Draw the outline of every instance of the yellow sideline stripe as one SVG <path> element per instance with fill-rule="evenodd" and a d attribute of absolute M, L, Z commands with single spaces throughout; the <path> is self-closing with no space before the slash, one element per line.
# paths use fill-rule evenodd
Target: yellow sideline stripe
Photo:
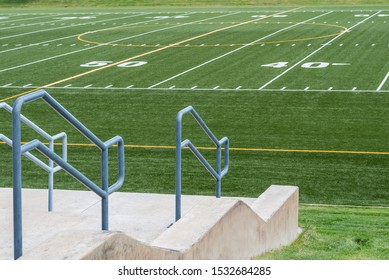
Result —
<path fill-rule="evenodd" d="M 341 150 L 330 150 L 308 149 L 291 149 L 269 148 L 250 148 L 230 147 L 229 150 L 232 151 L 238 151 L 261 152 L 267 152 L 290 153 L 322 153 L 345 154 L 368 155 L 389 155 L 389 151 L 363 151 Z M 124 147 L 132 149 L 174 149 L 177 147 L 170 145 L 151 145 L 129 144 L 125 144 Z M 95 147 L 95 145 L 90 143 L 68 143 L 67 146 L 82 147 Z M 200 150 L 215 150 L 215 147 L 196 147 Z M 55 145 L 60 146 L 63 144 L 61 143 L 55 143 Z M 0 144 L 7 144 L 4 142 L 0 142 Z M 21 143 L 26 145 L 26 142 Z M 43 144 L 48 144 L 47 142 Z"/>
<path fill-rule="evenodd" d="M 348 205 L 324 204 L 320 204 L 304 203 L 300 203 L 299 206 L 308 207 L 313 207 L 332 208 L 350 208 L 369 209 L 388 209 L 389 211 L 389 206 L 380 206 L 362 205 Z"/>
<path fill-rule="evenodd" d="M 207 36 L 211 35 L 215 33 L 233 28 L 239 26 L 247 24 L 277 15 L 285 13 L 290 12 L 303 8 L 304 7 L 295 8 L 285 11 L 276 13 L 265 17 L 252 20 L 225 27 L 215 30 L 180 41 L 142 54 L 136 55 L 120 61 L 104 66 L 94 69 L 54 82 L 48 84 L 31 90 L 14 95 L 0 100 L 0 103 L 16 98 L 29 93 L 37 90 L 42 89 L 49 87 L 81 77 L 95 72 L 115 66 L 136 59 L 158 52 L 174 47 L 181 44 L 201 38 Z"/>

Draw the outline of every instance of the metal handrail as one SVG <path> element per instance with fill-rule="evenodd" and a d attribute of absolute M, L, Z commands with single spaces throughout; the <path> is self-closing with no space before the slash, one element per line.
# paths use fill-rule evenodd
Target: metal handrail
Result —
<path fill-rule="evenodd" d="M 53 209 L 53 200 L 54 178 L 54 174 L 58 171 L 62 169 L 60 166 L 54 166 L 54 163 L 50 158 L 47 164 L 42 161 L 30 153 L 28 152 L 24 154 L 24 155 L 47 172 L 48 174 L 48 210 L 50 213 Z M 66 162 L 67 158 L 67 137 L 66 133 L 62 132 L 52 136 L 45 131 L 23 115 L 21 115 L 21 121 L 28 125 L 32 129 L 48 141 L 49 148 L 54 152 L 54 145 L 56 140 L 62 139 L 62 157 Z M 5 102 L 0 103 L 0 109 L 3 109 L 11 114 L 12 114 L 13 108 Z M 0 140 L 12 147 L 12 140 L 3 134 L 0 134 Z"/>
<path fill-rule="evenodd" d="M 226 136 L 219 140 L 218 140 L 192 106 L 189 106 L 178 112 L 176 119 L 176 222 L 181 218 L 181 193 L 182 185 L 181 181 L 182 159 L 182 148 L 188 147 L 195 156 L 200 162 L 210 173 L 216 181 L 216 196 L 218 199 L 221 195 L 221 179 L 227 174 L 229 167 L 229 140 Z M 214 169 L 190 140 L 186 139 L 182 142 L 182 119 L 184 115 L 190 113 L 203 130 L 216 146 L 216 169 Z M 224 168 L 221 170 L 222 155 L 221 151 L 224 144 Z"/>
<path fill-rule="evenodd" d="M 22 245 L 22 206 L 21 202 L 22 190 L 22 165 L 21 158 L 22 154 L 30 151 L 36 149 L 57 164 L 72 176 L 102 198 L 102 230 L 108 230 L 108 196 L 123 185 L 125 172 L 124 165 L 124 144 L 123 140 L 120 136 L 116 136 L 105 142 L 102 141 L 89 130 L 51 96 L 46 91 L 41 89 L 18 98 L 14 103 L 12 115 L 13 163 L 13 184 L 14 206 L 14 259 L 21 257 L 23 252 Z M 82 134 L 99 148 L 101 152 L 101 187 L 98 186 L 75 168 L 65 160 L 58 155 L 40 141 L 36 139 L 22 145 L 21 140 L 21 111 L 24 104 L 37 100 L 42 99 Z M 108 187 L 108 151 L 113 145 L 117 145 L 118 149 L 118 178 L 116 182 Z"/>

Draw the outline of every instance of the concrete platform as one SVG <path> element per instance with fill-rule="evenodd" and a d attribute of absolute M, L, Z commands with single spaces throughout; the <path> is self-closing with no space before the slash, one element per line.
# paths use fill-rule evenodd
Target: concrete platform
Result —
<path fill-rule="evenodd" d="M 257 198 L 219 198 L 204 196 L 182 196 L 182 217 L 178 222 L 174 222 L 175 212 L 175 195 L 130 193 L 116 192 L 109 197 L 109 223 L 110 231 L 101 231 L 101 199 L 90 191 L 76 191 L 54 190 L 54 212 L 47 212 L 47 190 L 24 189 L 22 198 L 23 206 L 23 256 L 19 259 L 199 259 L 248 259 L 268 251 L 291 243 L 299 235 L 298 220 L 298 188 L 289 186 L 271 186 L 266 192 Z M 13 259 L 13 234 L 12 189 L 0 187 L 0 259 Z"/>

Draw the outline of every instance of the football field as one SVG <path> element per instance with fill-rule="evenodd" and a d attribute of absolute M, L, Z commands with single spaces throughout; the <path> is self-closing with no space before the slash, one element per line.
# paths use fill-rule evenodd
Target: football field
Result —
<path fill-rule="evenodd" d="M 218 138 L 226 136 L 230 139 L 230 171 L 222 180 L 222 195 L 256 197 L 272 184 L 300 186 L 300 202 L 309 204 L 389 206 L 389 178 L 386 174 L 389 164 L 389 6 L 342 6 L 288 7 L 161 8 L 85 9 L 0 9 L 0 101 L 12 105 L 16 98 L 43 87 L 103 141 L 117 135 L 123 136 L 126 147 L 126 182 L 121 190 L 135 192 L 175 193 L 175 117 L 178 111 L 189 105 L 193 106 Z M 99 151 L 41 101 L 23 108 L 23 113 L 52 135 L 66 130 L 69 138 L 69 162 L 99 183 L 100 161 Z M 214 180 L 189 152 L 185 150 L 183 161 L 183 193 L 213 195 Z M 191 118 L 185 118 L 184 133 L 211 162 L 215 162 L 211 143 Z M 24 164 L 24 187 L 46 188 L 46 173 L 26 160 Z M 12 186 L 11 148 L 1 143 L 0 186 Z M 67 175 L 60 172 L 55 176 L 55 188 L 85 189 Z M 11 137 L 11 115 L 0 110 L 1 133 Z M 27 129 L 23 129 L 23 141 L 39 137 Z M 112 170 L 116 158 L 112 155 Z"/>

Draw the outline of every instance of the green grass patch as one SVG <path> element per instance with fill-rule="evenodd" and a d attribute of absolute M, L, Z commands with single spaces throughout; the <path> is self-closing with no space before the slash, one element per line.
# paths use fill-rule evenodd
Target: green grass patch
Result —
<path fill-rule="evenodd" d="M 389 260 L 389 209 L 369 208 L 325 207 L 311 206 L 300 206 L 299 217 L 300 225 L 303 229 L 302 233 L 292 245 L 276 251 L 270 252 L 260 257 L 260 259 L 281 260 Z"/>

